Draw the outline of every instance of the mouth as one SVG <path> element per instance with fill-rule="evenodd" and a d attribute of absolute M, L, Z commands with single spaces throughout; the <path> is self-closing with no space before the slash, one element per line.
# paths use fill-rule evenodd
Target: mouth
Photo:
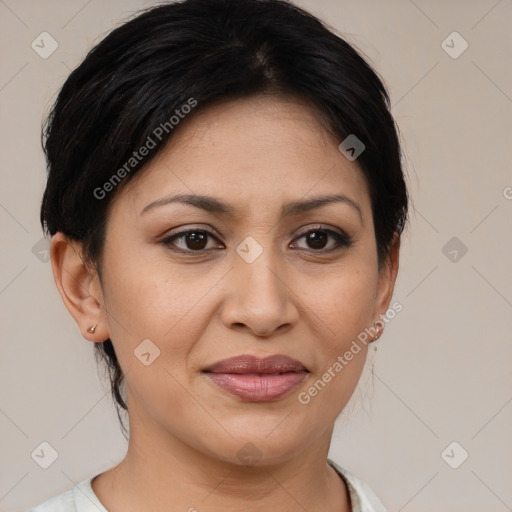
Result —
<path fill-rule="evenodd" d="M 283 355 L 275 355 L 262 358 L 249 355 L 243 355 L 221 361 L 203 370 L 203 372 L 214 385 L 228 393 L 250 402 L 264 402 L 276 400 L 287 395 L 302 382 L 310 371 L 298 361 Z"/>

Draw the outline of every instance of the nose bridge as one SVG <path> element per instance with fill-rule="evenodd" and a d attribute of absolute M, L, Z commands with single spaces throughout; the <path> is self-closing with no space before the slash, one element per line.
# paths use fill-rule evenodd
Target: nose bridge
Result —
<path fill-rule="evenodd" d="M 238 247 L 234 259 L 226 302 L 223 311 L 224 322 L 230 326 L 243 324 L 257 335 L 269 335 L 276 329 L 284 324 L 292 324 L 298 316 L 294 304 L 293 295 L 285 283 L 283 272 L 283 267 L 280 263 L 278 251 L 273 248 L 270 244 L 264 247 L 253 239 L 242 242 Z"/>
<path fill-rule="evenodd" d="M 265 248 L 257 242 L 248 240 L 238 246 L 233 269 L 241 286 L 237 293 L 243 292 L 243 295 L 247 295 L 243 300 L 252 299 L 255 301 L 262 299 L 267 303 L 273 301 L 281 301 L 285 295 L 282 284 L 282 280 L 279 277 L 280 266 L 277 253 L 268 241 Z"/>

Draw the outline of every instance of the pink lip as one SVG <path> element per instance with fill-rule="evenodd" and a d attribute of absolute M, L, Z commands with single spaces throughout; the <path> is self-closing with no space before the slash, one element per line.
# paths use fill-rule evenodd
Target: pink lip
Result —
<path fill-rule="evenodd" d="M 309 372 L 300 362 L 283 355 L 276 355 L 263 358 L 248 355 L 244 355 L 228 359 L 217 363 L 203 370 L 211 381 L 226 392 L 252 402 L 262 402 L 276 400 L 286 395 L 302 381 Z"/>

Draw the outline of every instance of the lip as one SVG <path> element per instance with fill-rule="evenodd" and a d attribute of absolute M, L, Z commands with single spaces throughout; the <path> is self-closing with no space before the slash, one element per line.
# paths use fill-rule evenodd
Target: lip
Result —
<path fill-rule="evenodd" d="M 258 357 L 250 355 L 242 355 L 218 362 L 203 370 L 205 374 L 213 384 L 230 394 L 251 402 L 263 402 L 276 400 L 288 394 L 299 385 L 309 372 L 300 362 L 285 355 L 275 355 L 264 357 Z"/>

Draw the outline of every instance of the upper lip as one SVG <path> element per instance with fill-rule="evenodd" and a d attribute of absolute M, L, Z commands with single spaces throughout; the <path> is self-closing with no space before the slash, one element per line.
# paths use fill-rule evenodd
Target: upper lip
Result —
<path fill-rule="evenodd" d="M 308 371 L 300 362 L 287 356 L 278 354 L 264 357 L 259 357 L 251 355 L 243 355 L 237 356 L 224 360 L 218 362 L 204 369 L 203 372 L 240 374 L 265 374 L 295 372 Z"/>

